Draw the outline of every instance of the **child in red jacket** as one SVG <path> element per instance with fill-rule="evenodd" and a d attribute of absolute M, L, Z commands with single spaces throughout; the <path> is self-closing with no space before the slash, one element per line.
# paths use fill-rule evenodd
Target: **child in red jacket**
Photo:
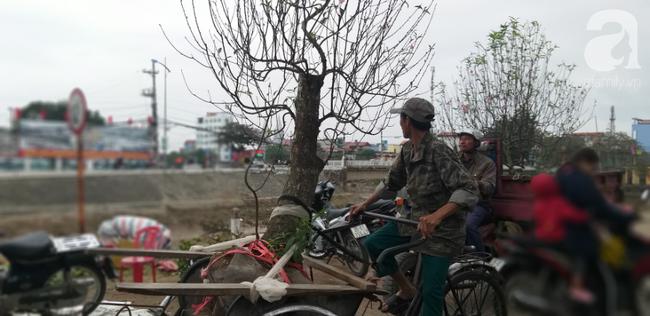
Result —
<path fill-rule="evenodd" d="M 547 174 L 541 174 L 532 178 L 531 183 L 531 188 L 535 196 L 534 208 L 534 212 L 536 224 L 535 237 L 544 242 L 561 244 L 570 250 L 580 245 L 574 245 L 566 239 L 566 224 L 577 224 L 586 223 L 589 215 L 584 211 L 572 205 L 560 192 L 560 187 L 555 178 Z M 573 300 L 585 303 L 592 303 L 594 299 L 592 293 L 584 287 L 583 277 L 585 261 L 585 258 L 577 257 L 573 265 L 574 269 L 569 294 Z"/>

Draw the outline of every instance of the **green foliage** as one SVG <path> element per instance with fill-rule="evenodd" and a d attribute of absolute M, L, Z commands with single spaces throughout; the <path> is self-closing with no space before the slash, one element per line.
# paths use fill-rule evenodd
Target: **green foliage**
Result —
<path fill-rule="evenodd" d="M 211 245 L 217 243 L 228 241 L 231 239 L 229 238 L 223 238 L 220 236 L 216 236 L 213 238 L 206 238 L 204 239 L 197 237 L 187 240 L 181 238 L 180 243 L 178 250 L 189 251 L 190 247 L 198 244 L 204 241 L 207 245 Z M 189 260 L 185 259 L 175 259 L 175 262 L 179 268 L 178 271 L 178 275 L 182 275 L 189 267 Z"/>
<path fill-rule="evenodd" d="M 278 144 L 267 147 L 265 153 L 265 158 L 267 162 L 275 163 L 279 160 L 284 161 L 288 158 L 290 154 L 288 149 L 286 148 L 281 144 Z"/>
<path fill-rule="evenodd" d="M 374 150 L 367 148 L 363 148 L 365 149 L 361 149 L 356 155 L 356 159 L 359 160 L 369 160 L 375 158 L 376 158 L 376 153 Z"/>
<path fill-rule="evenodd" d="M 65 121 L 65 114 L 67 110 L 67 102 L 65 101 L 52 102 L 38 101 L 33 101 L 21 109 L 21 118 L 30 119 L 39 119 L 41 110 L 45 110 L 46 120 Z M 105 120 L 98 111 L 87 111 L 87 125 L 94 126 L 101 126 L 105 124 Z"/>
<path fill-rule="evenodd" d="M 183 164 L 191 162 L 198 164 L 201 166 L 205 166 L 206 159 L 205 150 L 203 149 L 198 149 L 189 153 L 183 152 L 173 151 L 167 154 L 166 160 L 168 166 L 176 166 L 176 162 L 175 162 L 178 157 L 183 157 Z M 213 165 L 216 161 L 217 158 L 216 153 L 212 152 L 209 153 L 210 157 L 210 163 Z"/>
<path fill-rule="evenodd" d="M 289 233 L 283 232 L 277 235 L 273 240 L 269 241 L 275 252 L 275 258 L 281 258 L 292 246 L 296 245 L 296 249 L 293 254 L 291 261 L 301 264 L 303 260 L 302 253 L 309 244 L 309 238 L 311 234 L 311 224 L 308 217 L 306 217 L 301 219 L 293 218 L 297 223 L 296 231 Z"/>
<path fill-rule="evenodd" d="M 220 132 L 216 134 L 218 144 L 229 145 L 234 152 L 240 152 L 245 150 L 246 146 L 252 146 L 258 144 L 262 135 L 262 131 L 247 125 L 240 124 L 236 122 L 228 122 Z"/>
<path fill-rule="evenodd" d="M 280 258 L 294 245 L 296 245 L 296 249 L 293 254 L 291 261 L 300 264 L 303 260 L 302 253 L 310 244 L 310 239 L 312 232 L 312 226 L 308 216 L 301 219 L 295 218 L 292 219 L 296 222 L 297 229 L 292 233 L 286 233 L 284 232 L 277 235 L 277 237 L 269 241 L 275 252 L 275 258 Z M 315 215 L 314 219 L 324 215 L 325 210 L 321 210 Z"/>
<path fill-rule="evenodd" d="M 598 153 L 601 159 L 601 165 L 603 169 L 622 169 L 623 167 L 634 166 L 639 166 L 639 162 L 643 162 L 643 159 L 638 159 L 638 155 L 636 160 L 634 154 L 633 156 L 630 149 L 638 147 L 638 142 L 625 133 L 615 133 L 607 132 L 602 137 L 596 138 L 597 142 L 593 142 L 592 146 Z"/>
<path fill-rule="evenodd" d="M 177 250 L 189 251 L 190 247 L 199 243 L 202 241 L 201 238 L 196 237 L 188 240 L 182 239 L 180 241 L 180 245 Z M 190 261 L 186 259 L 175 259 L 175 263 L 176 263 L 178 267 L 178 271 L 177 271 L 179 276 L 184 274 L 183 273 L 189 268 L 190 262 Z"/>

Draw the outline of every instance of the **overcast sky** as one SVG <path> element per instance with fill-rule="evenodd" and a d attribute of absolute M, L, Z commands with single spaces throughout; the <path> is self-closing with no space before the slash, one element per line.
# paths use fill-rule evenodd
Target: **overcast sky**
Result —
<path fill-rule="evenodd" d="M 54 1 L 2 0 L 0 6 L 0 126 L 8 126 L 11 107 L 21 107 L 34 100 L 56 101 L 66 99 L 74 87 L 79 87 L 85 92 L 89 108 L 120 121 L 147 117 L 151 111 L 149 99 L 141 96 L 142 89 L 151 87 L 151 77 L 142 73 L 142 69 L 151 67 L 151 59 L 165 60 L 171 71 L 167 76 L 168 114 L 170 120 L 194 125 L 197 117 L 216 109 L 192 97 L 181 76 L 182 70 L 191 88 L 200 93 L 210 92 L 213 98 L 225 97 L 210 74 L 193 62 L 182 58 L 167 42 L 159 28 L 160 23 L 172 38 L 181 39 L 189 33 L 185 24 L 179 1 Z M 611 1 L 595 0 L 590 1 L 466 0 L 439 0 L 427 41 L 436 47 L 432 65 L 436 67 L 436 80 L 450 83 L 461 60 L 472 52 L 476 41 L 486 42 L 486 35 L 513 16 L 523 21 L 537 20 L 543 26 L 547 38 L 560 47 L 552 59 L 553 63 L 567 62 L 578 65 L 571 79 L 577 84 L 588 82 L 603 87 L 593 87 L 586 102 L 588 106 L 598 101 L 594 120 L 583 127 L 582 131 L 604 131 L 607 127 L 611 104 L 616 106 L 617 130 L 629 133 L 633 117 L 650 119 L 650 62 L 650 0 Z M 195 131 L 175 126 L 169 136 L 171 149 L 178 149 L 186 139 L 195 139 Z M 383 133 L 390 143 L 399 143 L 402 137 L 397 124 Z M 162 119 L 163 90 L 163 76 L 158 76 L 160 114 Z M 591 18 L 594 25 L 604 24 L 601 30 L 586 30 Z M 377 136 L 363 139 L 372 142 L 380 141 Z M 617 12 L 599 13 L 604 10 L 621 10 Z M 614 66 L 616 70 L 602 71 L 609 66 Z M 408 1 L 414 6 L 422 1 Z M 624 25 L 614 23 L 622 18 Z M 426 92 L 428 84 L 421 88 Z"/>

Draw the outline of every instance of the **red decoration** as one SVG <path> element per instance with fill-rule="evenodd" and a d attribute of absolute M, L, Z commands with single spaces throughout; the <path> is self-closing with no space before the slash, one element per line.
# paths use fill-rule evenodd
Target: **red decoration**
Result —
<path fill-rule="evenodd" d="M 148 116 L 147 121 L 149 125 L 152 125 L 153 121 L 151 116 Z"/>
<path fill-rule="evenodd" d="M 133 122 L 131 118 L 129 118 L 127 122 L 128 125 L 132 125 L 132 121 Z"/>
<path fill-rule="evenodd" d="M 112 116 L 108 116 L 108 123 L 109 125 L 113 123 L 113 119 Z"/>
<path fill-rule="evenodd" d="M 46 111 L 43 109 L 41 109 L 39 113 L 39 116 L 41 120 L 45 120 L 46 118 Z"/>
<path fill-rule="evenodd" d="M 21 112 L 20 108 L 16 108 L 14 111 L 14 119 L 19 120 L 21 116 Z"/>

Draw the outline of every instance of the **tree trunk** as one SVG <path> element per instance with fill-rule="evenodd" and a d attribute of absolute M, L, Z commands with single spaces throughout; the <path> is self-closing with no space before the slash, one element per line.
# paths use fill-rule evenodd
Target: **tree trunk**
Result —
<path fill-rule="evenodd" d="M 283 195 L 295 196 L 307 205 L 311 205 L 315 187 L 318 181 L 318 177 L 324 166 L 324 162 L 317 157 L 317 144 L 319 129 L 320 92 L 323 85 L 323 76 L 300 75 L 298 82 L 298 91 L 295 103 L 295 129 L 291 151 L 291 163 L 289 176 L 283 190 Z M 297 223 L 288 216 L 276 216 L 269 221 L 268 229 L 262 239 L 269 240 L 275 237 L 278 233 L 295 231 Z"/>

